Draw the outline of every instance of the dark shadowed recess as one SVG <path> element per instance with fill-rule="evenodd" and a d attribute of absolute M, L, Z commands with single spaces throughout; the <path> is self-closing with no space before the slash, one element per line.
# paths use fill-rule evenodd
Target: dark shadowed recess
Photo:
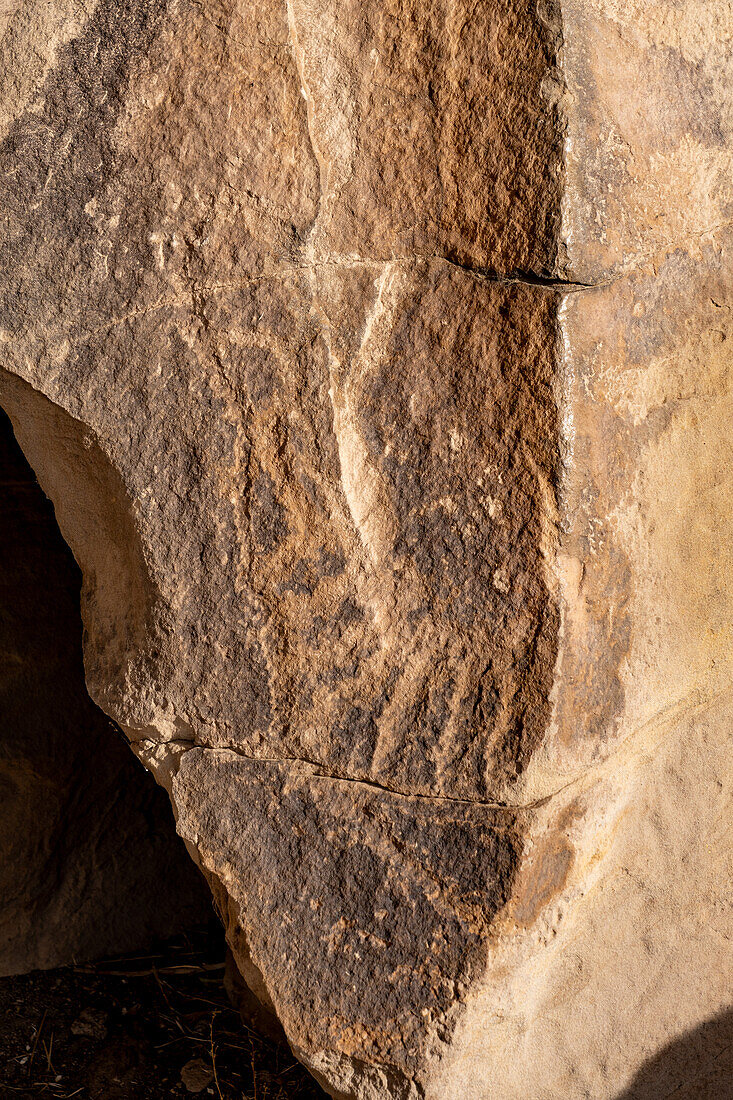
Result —
<path fill-rule="evenodd" d="M 12 974 L 87 960 L 149 946 L 153 941 L 212 921 L 211 895 L 176 834 L 169 800 L 133 756 L 121 733 L 90 700 L 84 682 L 79 601 L 81 575 L 56 523 L 53 509 L 16 443 L 8 418 L 0 409 L 0 974 Z"/>
<path fill-rule="evenodd" d="M 699 1100 L 733 1100 L 733 1008 L 708 1020 L 695 1029 L 686 1033 L 665 1047 L 653 1057 L 638 1071 L 628 1089 L 618 1096 L 617 1100 Z"/>
<path fill-rule="evenodd" d="M 86 1100 L 185 1100 L 193 1095 L 216 1100 L 327 1100 L 324 1094 L 286 1046 L 259 1036 L 244 1025 L 225 994 L 223 933 L 188 933 L 170 940 L 151 953 L 111 959 L 98 963 L 0 979 L 0 1096 Z"/>

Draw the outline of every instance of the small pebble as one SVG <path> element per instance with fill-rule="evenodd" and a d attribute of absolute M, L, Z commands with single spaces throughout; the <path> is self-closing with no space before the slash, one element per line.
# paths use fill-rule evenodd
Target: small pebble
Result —
<path fill-rule="evenodd" d="M 213 1071 L 210 1064 L 208 1064 L 199 1058 L 191 1060 L 184 1065 L 181 1070 L 181 1079 L 188 1092 L 193 1093 L 197 1093 L 201 1092 L 209 1086 L 213 1079 Z M 212 1092 L 209 1088 L 207 1091 Z"/>

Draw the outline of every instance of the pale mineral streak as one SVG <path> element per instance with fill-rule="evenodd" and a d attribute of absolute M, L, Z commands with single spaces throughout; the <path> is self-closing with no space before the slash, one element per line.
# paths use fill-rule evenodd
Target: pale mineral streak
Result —
<path fill-rule="evenodd" d="M 210 881 L 243 975 L 281 1020 L 294 1050 L 336 1097 L 522 1100 L 617 1098 L 649 1056 L 726 1007 L 730 972 L 725 827 L 729 805 L 731 501 L 730 364 L 733 114 L 731 4 L 698 0 L 510 0 L 356 3 L 331 0 L 98 0 L 85 6 L 11 1 L 0 28 L 1 399 L 83 571 L 87 686 L 170 793 L 179 830 Z"/>

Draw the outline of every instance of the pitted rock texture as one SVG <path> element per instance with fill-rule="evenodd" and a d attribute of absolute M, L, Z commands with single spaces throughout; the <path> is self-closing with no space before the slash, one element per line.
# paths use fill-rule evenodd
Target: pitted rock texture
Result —
<path fill-rule="evenodd" d="M 465 987 L 485 958 L 486 932 L 493 916 L 508 901 L 519 844 L 515 813 L 427 798 L 389 796 L 366 785 L 324 779 L 312 768 L 256 763 L 229 752 L 186 751 L 173 784 L 175 802 L 207 854 L 203 861 L 214 870 L 233 905 L 237 906 L 253 959 L 271 957 L 278 973 L 268 976 L 276 1010 L 292 1043 L 308 1051 L 340 1046 L 378 1064 L 387 1060 L 397 1035 L 408 1067 L 418 1069 L 426 1016 L 436 1023 L 455 1011 L 456 988 Z M 283 910 L 269 883 L 278 881 L 284 896 L 298 897 L 302 907 L 295 938 L 292 913 Z M 305 973 L 309 982 L 309 1011 L 284 991 L 297 990 Z"/>
<path fill-rule="evenodd" d="M 653 1049 L 722 1006 L 722 949 L 707 915 L 721 894 L 720 849 L 699 839 L 690 814 L 716 821 L 725 776 L 712 731 L 688 768 L 673 761 L 692 719 L 704 723 L 729 690 L 728 491 L 725 477 L 731 287 L 727 185 L 730 14 L 712 17 L 702 0 L 624 7 L 612 1 L 338 4 L 325 0 L 91 0 L 85 8 L 15 2 L 4 15 L 0 131 L 0 397 L 82 569 L 89 690 L 171 794 L 180 831 L 210 881 L 243 976 L 282 1021 L 293 1047 L 336 1097 L 518 1098 L 533 1096 L 612 1097 Z M 669 939 L 667 969 L 635 966 L 626 986 L 615 961 L 625 942 L 649 879 L 650 949 Z M 679 849 L 698 867 L 689 951 L 674 943 L 684 900 L 673 868 Z M 617 1023 L 568 1052 L 562 1019 L 583 1031 L 584 992 Z M 656 828 L 658 877 L 644 874 L 635 835 Z M 584 980 L 557 984 L 573 942 Z M 660 1007 L 646 1028 L 632 1008 L 647 996 Z M 667 92 L 679 84 L 692 98 L 676 109 Z M 684 984 L 691 972 L 706 975 L 694 998 Z"/>
<path fill-rule="evenodd" d="M 73 358 L 84 393 L 83 405 L 45 386 L 43 392 L 83 425 L 55 431 L 93 438 L 101 477 L 113 481 L 133 455 L 135 484 L 109 485 L 104 496 L 120 496 L 103 526 L 120 525 L 128 493 L 136 530 L 99 533 L 118 557 L 120 592 L 97 591 L 94 641 L 86 663 L 95 698 L 127 725 L 155 724 L 162 705 L 208 744 L 234 746 L 251 754 L 313 759 L 337 774 L 372 778 L 397 789 L 482 798 L 518 767 L 541 735 L 554 660 L 557 612 L 544 572 L 540 541 L 555 478 L 557 414 L 552 392 L 554 329 L 552 295 L 495 285 L 438 259 L 318 261 L 324 200 L 310 171 L 311 135 L 292 52 L 274 54 L 292 84 L 286 131 L 292 150 L 270 152 L 277 167 L 304 156 L 311 201 L 296 202 L 292 237 L 275 241 L 238 196 L 248 179 L 244 166 L 226 181 L 229 131 L 207 152 L 220 113 L 235 127 L 234 101 L 246 56 L 197 6 L 190 15 L 207 80 L 177 102 L 194 77 L 154 66 L 157 50 L 170 56 L 173 25 L 146 5 L 101 7 L 50 78 L 42 114 L 29 110 L 14 123 L 0 153 L 9 170 L 2 202 L 9 225 L 2 288 L 9 355 Z M 44 294 L 38 306 L 45 350 L 30 348 L 23 278 L 41 288 L 63 271 L 63 301 Z M 475 713 L 493 735 L 475 742 Z M 221 660 L 235 664 L 237 675 L 223 682 Z M 497 252 L 480 257 L 507 266 Z M 413 743 L 421 727 L 428 746 Z"/>

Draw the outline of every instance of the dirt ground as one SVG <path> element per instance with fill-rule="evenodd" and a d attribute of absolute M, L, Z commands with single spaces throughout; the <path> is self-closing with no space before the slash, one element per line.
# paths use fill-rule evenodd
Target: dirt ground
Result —
<path fill-rule="evenodd" d="M 86 967 L 73 967 L 0 979 L 0 1096 L 5 1100 L 14 1096 L 88 1100 L 153 1100 L 197 1096 L 219 1100 L 323 1100 L 325 1095 L 287 1049 L 247 1029 L 229 1003 L 224 988 L 224 946 L 222 934 L 212 931 L 171 941 L 154 954 L 112 959 Z"/>

